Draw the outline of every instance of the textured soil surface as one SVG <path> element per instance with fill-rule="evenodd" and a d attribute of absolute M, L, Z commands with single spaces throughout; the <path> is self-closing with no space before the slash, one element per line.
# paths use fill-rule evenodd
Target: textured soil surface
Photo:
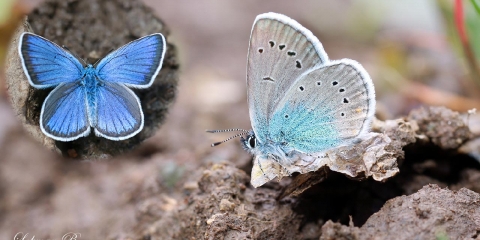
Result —
<path fill-rule="evenodd" d="M 60 239 L 67 233 L 80 233 L 82 239 L 391 239 L 480 239 L 480 164 L 474 157 L 480 148 L 466 123 L 468 119 L 465 115 L 442 107 L 419 107 L 401 119 L 374 121 L 373 131 L 385 134 L 392 140 L 387 149 L 396 159 L 397 175 L 380 182 L 360 175 L 354 178 L 323 168 L 313 173 L 298 175 L 270 182 L 259 188 L 250 186 L 251 157 L 244 153 L 238 143 L 226 143 L 215 148 L 208 147 L 213 140 L 204 131 L 206 126 L 244 126 L 243 118 L 248 120 L 245 100 L 222 105 L 222 97 L 212 93 L 217 90 L 233 99 L 239 89 L 238 84 L 198 69 L 195 82 L 186 77 L 180 81 L 178 103 L 170 106 L 177 93 L 177 64 L 175 42 L 167 37 L 169 48 L 163 69 L 152 88 L 138 92 L 147 120 L 145 130 L 137 137 L 125 142 L 114 142 L 92 136 L 66 144 L 47 142 L 38 131 L 38 108 L 48 92 L 35 90 L 27 85 L 9 85 L 10 103 L 0 99 L 0 231 L 0 239 L 26 238 L 45 239 Z M 148 33 L 159 32 L 169 35 L 166 24 L 151 9 L 134 0 L 95 1 L 49 0 L 35 10 L 28 18 L 33 31 L 69 48 L 79 56 L 93 62 L 110 50 Z M 18 84 L 25 80 L 19 71 L 18 60 L 12 55 L 8 61 L 7 82 Z M 213 107 L 225 112 L 209 120 L 203 116 L 212 115 Z M 215 99 L 210 101 L 197 101 L 202 94 Z M 28 30 L 27 25 L 19 31 Z"/>
<path fill-rule="evenodd" d="M 329 221 L 322 226 L 322 234 L 320 239 L 430 239 L 434 238 L 441 239 L 474 239 L 479 237 L 480 232 L 478 227 L 480 219 L 480 195 L 470 190 L 463 188 L 457 191 L 452 191 L 440 188 L 438 185 L 427 185 L 417 192 L 411 195 L 398 197 L 387 201 L 381 209 L 370 217 L 361 228 L 343 225 Z"/>

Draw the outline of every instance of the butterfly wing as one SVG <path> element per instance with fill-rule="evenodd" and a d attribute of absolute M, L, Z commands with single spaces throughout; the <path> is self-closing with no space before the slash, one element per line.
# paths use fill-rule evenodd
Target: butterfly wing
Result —
<path fill-rule="evenodd" d="M 61 83 L 48 95 L 43 104 L 40 119 L 41 130 L 48 136 L 59 141 L 71 141 L 83 136 L 87 136 L 90 132 L 90 125 L 88 117 L 88 111 L 86 101 L 86 93 L 83 86 L 74 82 L 69 83 Z"/>
<path fill-rule="evenodd" d="M 161 68 L 166 48 L 166 44 L 165 39 L 162 34 L 156 33 L 133 41 L 123 46 L 117 50 L 109 54 L 103 59 L 98 64 L 96 67 L 98 76 L 105 82 L 122 83 L 130 87 L 139 88 L 146 88 L 151 85 Z"/>
<path fill-rule="evenodd" d="M 82 77 L 84 69 L 81 63 L 76 58 L 56 44 L 40 36 L 30 33 L 24 33 L 20 36 L 19 43 L 19 53 L 22 64 L 22 66 L 30 84 L 36 88 L 44 88 L 56 86 L 60 83 L 76 81 Z"/>
<path fill-rule="evenodd" d="M 273 111 L 285 92 L 296 79 L 307 70 L 320 65 L 328 61 L 328 57 L 318 39 L 308 30 L 292 19 L 283 15 L 275 13 L 268 13 L 257 16 L 252 29 L 249 47 L 247 67 L 247 77 L 248 99 L 250 115 L 252 126 L 258 140 L 264 142 L 267 136 L 267 130 Z"/>
<path fill-rule="evenodd" d="M 104 137 L 111 140 L 123 140 L 132 137 L 143 129 L 144 119 L 139 100 L 132 90 L 121 84 L 107 82 L 102 86 L 98 87 L 96 97 L 96 111 L 94 125 L 96 135 Z"/>
<path fill-rule="evenodd" d="M 300 152 L 309 153 L 319 152 L 348 143 L 368 131 L 375 111 L 375 96 L 373 84 L 368 74 L 361 65 L 352 60 L 343 59 L 338 61 L 332 61 L 324 65 L 313 69 L 300 76 L 289 88 L 275 110 L 270 123 L 268 131 L 273 142 L 286 143 L 290 147 Z"/>

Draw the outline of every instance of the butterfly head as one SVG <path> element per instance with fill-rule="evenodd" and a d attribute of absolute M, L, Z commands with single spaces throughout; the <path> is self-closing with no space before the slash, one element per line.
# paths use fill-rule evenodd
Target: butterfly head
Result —
<path fill-rule="evenodd" d="M 241 138 L 241 142 L 244 149 L 248 152 L 253 154 L 257 151 L 255 151 L 258 145 L 258 143 L 254 132 L 249 130 L 245 137 L 242 136 Z"/>

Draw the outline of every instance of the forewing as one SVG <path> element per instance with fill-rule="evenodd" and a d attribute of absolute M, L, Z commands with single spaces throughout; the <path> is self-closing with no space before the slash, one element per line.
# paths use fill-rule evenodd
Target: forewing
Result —
<path fill-rule="evenodd" d="M 103 59 L 98 64 L 96 67 L 98 76 L 105 82 L 119 83 L 123 83 L 130 87 L 139 88 L 145 88 L 151 85 L 161 68 L 166 48 L 166 43 L 162 34 L 156 33 L 133 41 L 123 46 L 117 50 L 109 54 Z"/>
<path fill-rule="evenodd" d="M 42 37 L 31 33 L 24 33 L 20 36 L 19 43 L 19 53 L 24 71 L 25 72 L 30 84 L 34 87 L 41 88 L 53 87 L 61 83 L 68 83 L 80 79 L 83 74 L 83 66 L 75 57 L 56 44 Z"/>
<path fill-rule="evenodd" d="M 303 73 L 313 67 L 318 66 L 328 61 L 327 55 L 318 39 L 308 30 L 292 19 L 280 14 L 272 13 L 266 13 L 258 16 L 255 21 L 252 29 L 249 47 L 247 66 L 247 81 L 249 109 L 253 129 L 258 139 L 263 143 L 266 138 L 266 126 L 268 126 L 274 109 L 292 83 Z"/>
<path fill-rule="evenodd" d="M 373 84 L 368 74 L 361 65 L 352 60 L 345 59 L 337 61 L 332 61 L 325 65 L 311 70 L 300 77 L 288 90 L 276 109 L 268 129 L 272 142 L 284 143 L 298 151 L 306 153 L 320 152 L 330 148 L 346 144 L 368 131 L 375 111 L 375 97 Z"/>
<path fill-rule="evenodd" d="M 48 95 L 43 104 L 40 119 L 40 125 L 43 132 L 48 136 L 59 141 L 71 141 L 83 136 L 87 136 L 90 132 L 90 126 L 88 118 L 88 113 L 86 102 L 86 94 L 83 86 L 77 83 L 61 83 Z"/>
<path fill-rule="evenodd" d="M 134 92 L 126 87 L 122 84 L 112 83 L 107 82 L 103 85 L 98 87 L 96 98 L 96 113 L 94 125 L 96 135 L 104 137 L 111 140 L 123 140 L 133 136 L 142 130 L 144 122 L 143 114 L 141 108 L 140 102 Z"/>

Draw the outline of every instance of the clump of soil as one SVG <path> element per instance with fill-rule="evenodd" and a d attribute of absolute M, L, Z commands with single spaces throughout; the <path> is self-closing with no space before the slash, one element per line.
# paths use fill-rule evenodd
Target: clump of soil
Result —
<path fill-rule="evenodd" d="M 160 239 L 183 239 L 188 238 L 209 239 L 295 239 L 299 234 L 301 219 L 291 208 L 289 201 L 275 201 L 279 189 L 257 188 L 247 187 L 250 179 L 245 172 L 226 163 L 211 165 L 207 168 L 199 170 L 201 177 L 196 181 L 190 182 L 186 187 L 185 206 L 171 211 L 162 210 L 160 201 L 148 201 L 150 205 L 145 209 L 152 209 L 142 213 L 137 226 L 137 231 L 143 238 Z"/>
<path fill-rule="evenodd" d="M 321 240 L 334 239 L 430 239 L 434 238 L 439 239 L 474 239 L 480 236 L 480 194 L 474 192 L 465 188 L 455 191 L 451 191 L 447 189 L 443 189 L 436 185 L 427 185 L 417 192 L 411 195 L 398 197 L 391 200 L 387 201 L 380 211 L 372 215 L 362 227 L 347 226 L 329 221 L 322 226 Z"/>
<path fill-rule="evenodd" d="M 430 107 L 428 108 L 421 108 L 414 110 L 409 114 L 408 119 L 416 121 L 422 133 L 429 138 L 432 143 L 444 149 L 456 149 L 472 137 L 472 134 L 462 118 L 458 112 L 451 111 L 442 107 Z"/>

